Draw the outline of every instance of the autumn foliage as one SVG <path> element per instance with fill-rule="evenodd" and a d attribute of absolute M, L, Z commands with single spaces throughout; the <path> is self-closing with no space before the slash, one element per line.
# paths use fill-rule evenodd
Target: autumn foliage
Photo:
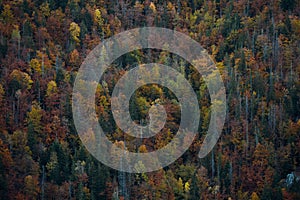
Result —
<path fill-rule="evenodd" d="M 24 0 L 16 1 L 0 0 L 0 199 L 154 199 L 189 199 L 193 200 L 206 199 L 300 199 L 300 181 L 293 180 L 293 184 L 287 184 L 287 176 L 293 173 L 300 164 L 300 3 L 296 0 L 275 0 L 271 1 L 255 0 L 188 0 L 139 0 L 97 0 L 46 0 Z M 228 106 L 226 121 L 221 137 L 213 151 L 205 159 L 198 159 L 198 154 L 209 124 L 211 109 L 210 97 L 204 81 L 191 65 L 178 56 L 168 52 L 148 49 L 135 51 L 122 56 L 111 65 L 99 82 L 95 98 L 95 107 L 99 122 L 112 142 L 130 151 L 146 153 L 160 148 L 169 143 L 177 132 L 180 121 L 180 106 L 174 94 L 166 88 L 156 85 L 147 85 L 138 89 L 131 98 L 130 109 L 132 119 L 141 124 L 147 124 L 149 120 L 148 111 L 153 104 L 158 103 L 164 106 L 167 112 L 167 123 L 160 133 L 153 138 L 140 140 L 123 133 L 116 125 L 111 112 L 111 94 L 116 83 L 126 71 L 139 64 L 156 62 L 170 66 L 182 73 L 190 83 L 197 94 L 201 112 L 201 117 L 198 135 L 189 150 L 172 165 L 153 173 L 129 174 L 116 171 L 105 166 L 92 157 L 82 144 L 76 132 L 72 117 L 72 87 L 79 68 L 83 60 L 93 48 L 105 39 L 122 31 L 145 26 L 156 26 L 176 30 L 190 36 L 208 50 L 221 73 L 226 87 Z M 144 168 L 148 163 L 139 163 L 136 167 Z"/>

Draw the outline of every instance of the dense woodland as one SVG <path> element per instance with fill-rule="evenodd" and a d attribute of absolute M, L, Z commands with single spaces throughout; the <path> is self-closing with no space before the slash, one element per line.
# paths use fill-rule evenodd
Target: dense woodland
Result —
<path fill-rule="evenodd" d="M 0 199 L 136 199 L 192 199 L 224 199 L 259 200 L 300 199 L 300 180 L 292 174 L 300 165 L 300 2 L 296 0 L 169 0 L 110 0 L 0 0 Z M 156 62 L 171 66 L 186 76 L 197 94 L 201 111 L 199 134 L 188 151 L 173 164 L 156 172 L 137 174 L 124 173 L 108 168 L 92 157 L 83 145 L 76 132 L 72 118 L 72 88 L 78 70 L 82 62 L 90 51 L 105 39 L 123 31 L 143 26 L 153 26 L 169 28 L 187 34 L 202 45 L 211 55 L 220 71 L 226 87 L 228 109 L 226 121 L 222 135 L 214 149 L 206 158 L 200 160 L 197 156 L 206 133 L 210 116 L 210 98 L 201 75 L 188 63 L 179 57 L 168 52 L 148 49 L 131 52 L 121 57 L 111 65 L 99 83 L 96 95 L 96 108 L 99 122 L 112 142 L 135 152 L 153 151 L 167 144 L 177 132 L 180 116 L 180 109 L 176 98 L 171 91 L 158 85 L 147 85 L 137 90 L 131 100 L 131 117 L 139 123 L 147 123 L 149 107 L 159 100 L 168 113 L 167 123 L 160 134 L 150 139 L 134 140 L 119 130 L 115 123 L 111 112 L 110 97 L 115 84 L 124 72 L 136 65 L 145 63 Z"/>

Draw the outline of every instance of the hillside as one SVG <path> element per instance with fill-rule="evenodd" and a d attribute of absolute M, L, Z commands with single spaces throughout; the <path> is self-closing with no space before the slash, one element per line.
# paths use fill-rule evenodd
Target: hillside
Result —
<path fill-rule="evenodd" d="M 112 199 L 151 199 L 180 200 L 219 199 L 260 200 L 300 199 L 300 0 L 208 0 L 169 0 L 142 0 L 138 1 L 126 0 L 0 0 L 0 199 L 6 200 L 13 199 Z M 164 50 L 150 49 L 134 50 L 116 59 L 107 69 L 96 86 L 95 105 L 86 106 L 96 110 L 97 118 L 88 115 L 87 120 L 97 119 L 108 139 L 117 146 L 132 152 L 146 153 L 155 151 L 167 145 L 175 136 L 179 128 L 182 111 L 176 94 L 168 88 L 157 84 L 148 84 L 141 87 L 131 96 L 129 108 L 132 120 L 144 126 L 149 123 L 149 110 L 154 105 L 162 104 L 167 114 L 166 123 L 159 134 L 147 139 L 137 139 L 124 133 L 117 125 L 112 112 L 111 99 L 114 88 L 123 75 L 135 66 L 151 63 L 158 63 L 170 66 L 185 77 L 195 92 L 200 109 L 200 117 L 197 135 L 189 149 L 172 164 L 154 172 L 137 174 L 118 171 L 99 162 L 87 149 L 79 137 L 73 120 L 72 103 L 74 83 L 83 62 L 92 50 L 107 39 L 125 31 L 142 27 L 160 27 L 178 31 L 190 37 L 207 50 L 219 70 L 226 89 L 227 112 L 222 134 L 213 150 L 204 158 L 199 159 L 198 154 L 208 129 L 212 111 L 211 97 L 202 75 L 188 62 L 180 56 Z M 147 168 L 148 163 L 140 163 L 134 166 L 141 170 Z M 183 144 L 178 140 L 173 149 L 179 149 Z M 179 82 L 174 81 L 175 87 L 185 90 Z M 150 71 L 146 71 L 143 75 L 151 77 Z M 108 149 L 111 156 L 115 153 L 113 149 Z M 92 128 L 85 133 L 94 132 Z"/>

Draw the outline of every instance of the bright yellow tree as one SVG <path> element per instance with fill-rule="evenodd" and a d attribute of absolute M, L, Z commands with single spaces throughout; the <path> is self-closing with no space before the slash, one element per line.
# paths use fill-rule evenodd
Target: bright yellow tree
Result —
<path fill-rule="evenodd" d="M 73 22 L 70 24 L 70 28 L 69 29 L 72 40 L 73 40 L 77 43 L 81 42 L 80 41 L 79 37 L 80 35 L 80 31 L 81 31 L 80 27 L 77 23 Z"/>

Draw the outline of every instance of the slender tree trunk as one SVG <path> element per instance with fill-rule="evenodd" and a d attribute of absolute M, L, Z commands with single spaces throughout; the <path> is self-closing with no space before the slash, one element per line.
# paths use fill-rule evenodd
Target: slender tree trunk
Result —
<path fill-rule="evenodd" d="M 42 175 L 41 190 L 41 200 L 44 200 L 44 194 L 45 180 L 45 168 L 43 164 L 42 169 Z"/>
<path fill-rule="evenodd" d="M 247 95 L 245 96 L 246 100 L 246 108 L 245 113 L 246 111 L 245 115 L 246 129 L 246 141 L 247 147 L 248 149 L 249 143 L 248 128 L 248 111 L 249 113 L 248 104 L 248 96 Z"/>

